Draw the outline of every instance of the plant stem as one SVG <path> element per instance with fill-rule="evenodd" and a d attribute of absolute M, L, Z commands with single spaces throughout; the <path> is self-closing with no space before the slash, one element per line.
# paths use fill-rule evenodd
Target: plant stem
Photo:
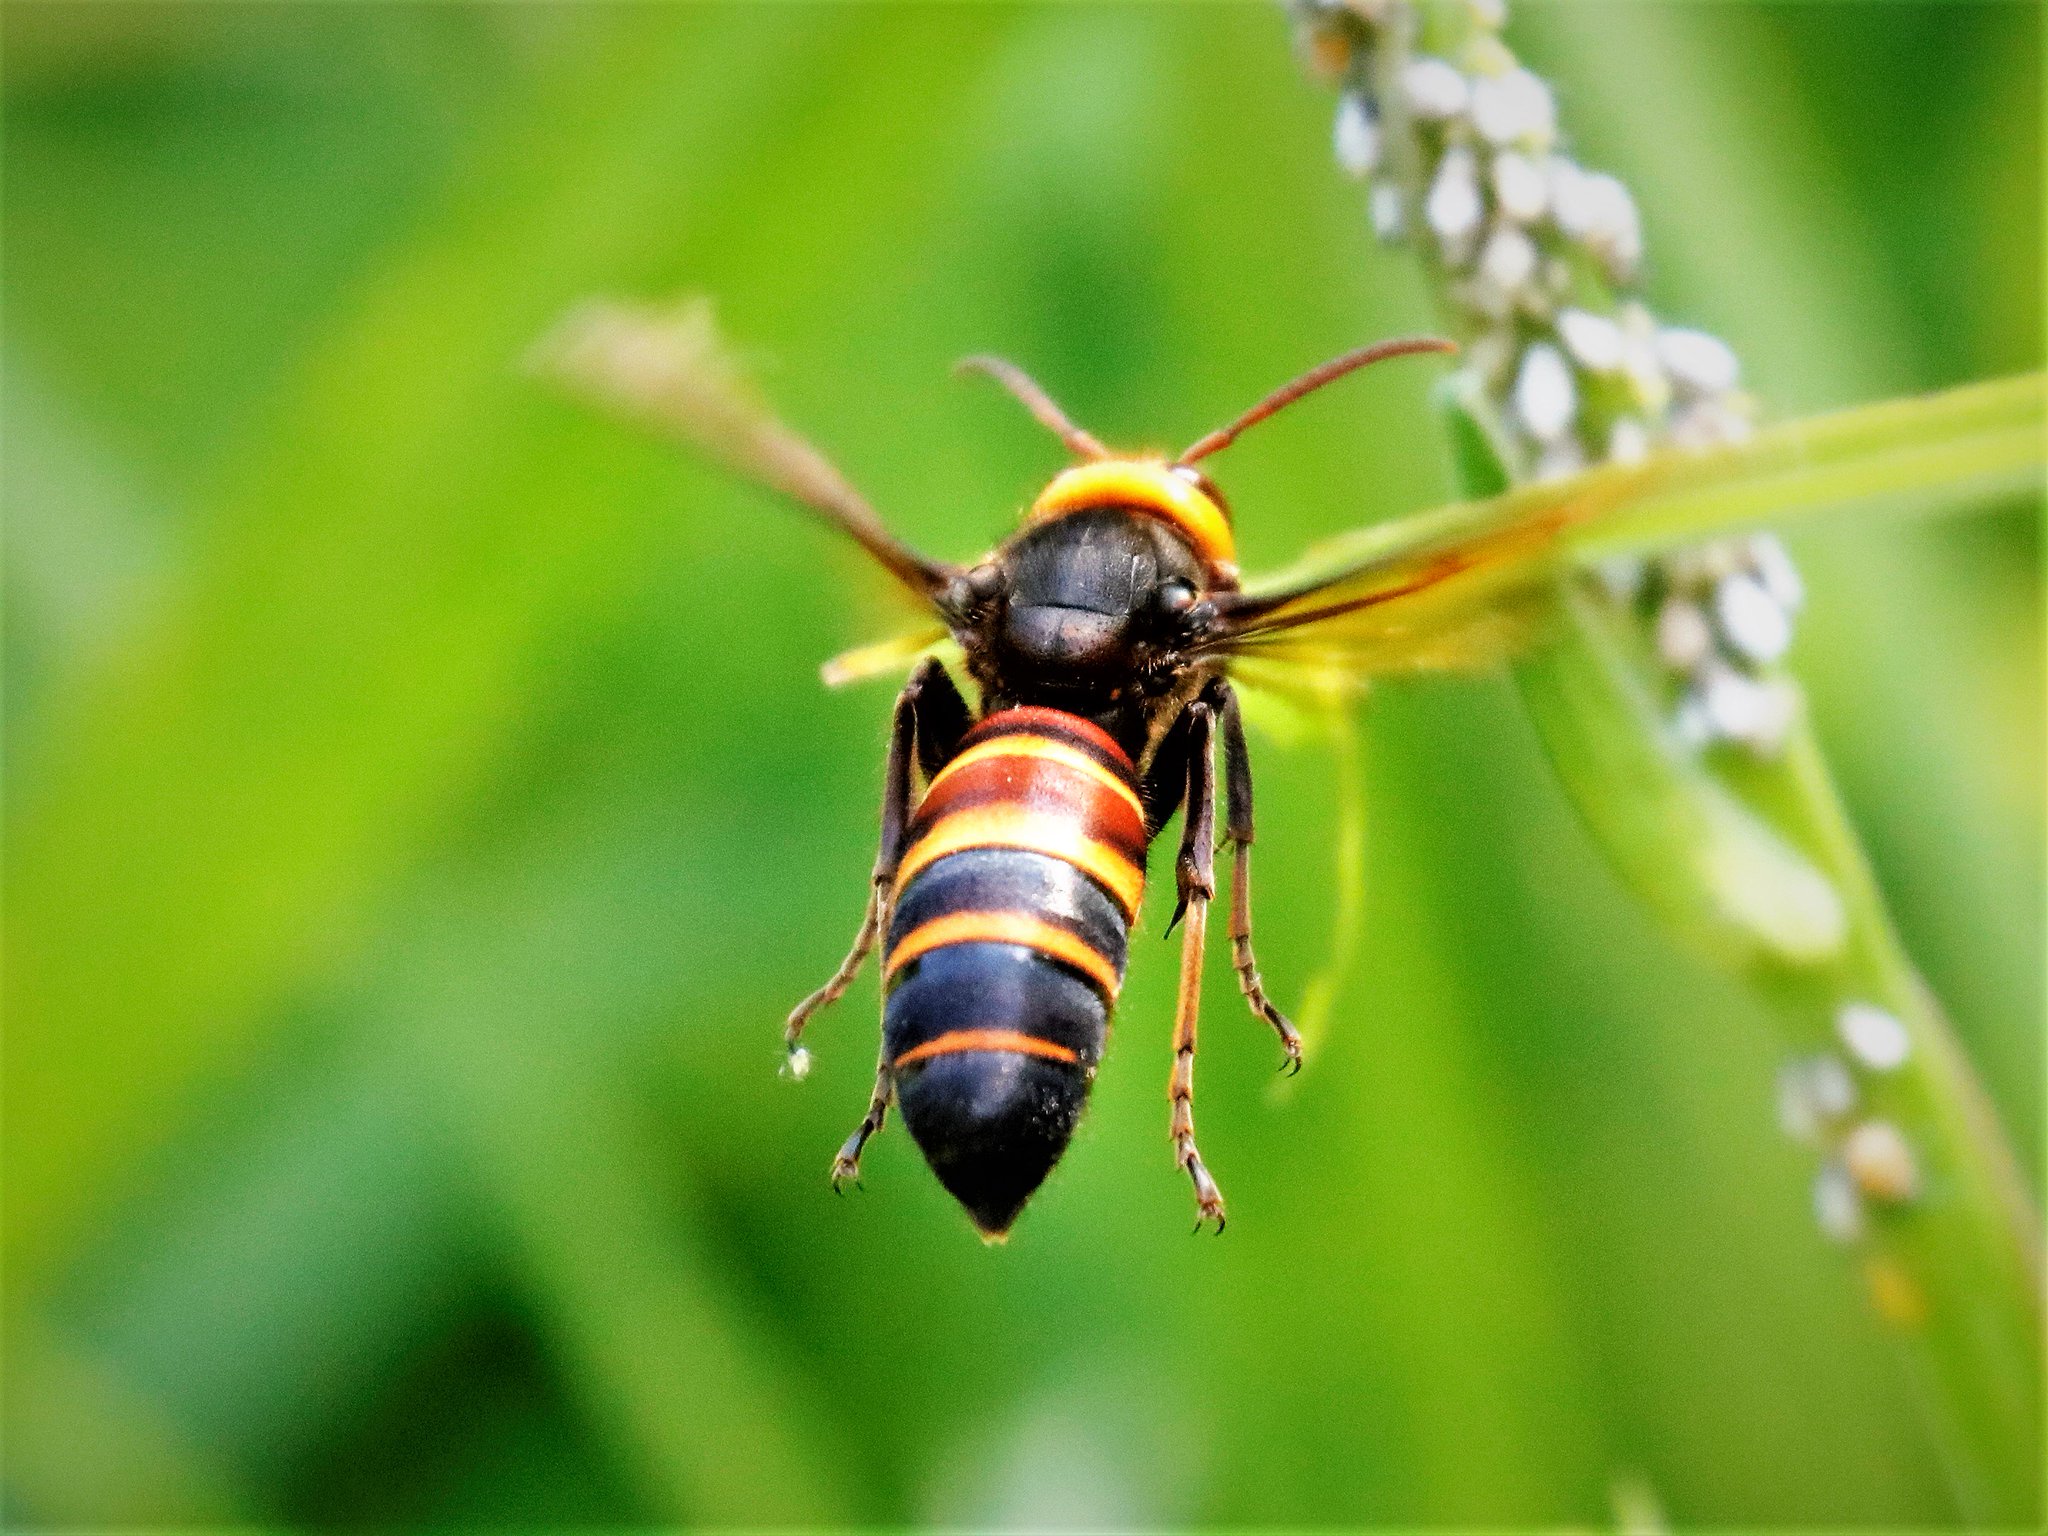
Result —
<path fill-rule="evenodd" d="M 1778 664 L 1800 596 L 1797 577 L 1773 541 L 1721 542 L 1647 566 L 1614 567 L 1565 594 L 1563 637 L 1517 672 L 1522 692 L 1562 781 L 1615 866 L 1677 936 L 1744 977 L 1770 1002 L 1789 1056 L 1779 1090 L 1788 1131 L 1819 1149 L 1815 1218 L 1849 1256 L 1874 1315 L 1899 1342 L 1962 1514 L 1976 1521 L 2029 1525 L 2040 1516 L 2042 1269 L 2039 1221 L 2013 1155 L 1946 1019 L 1903 948 L 1810 730 L 1798 685 Z M 1336 154 L 1350 172 L 1370 179 L 1375 227 L 1415 250 L 1469 346 L 1464 388 L 1450 403 L 1470 495 L 1637 457 L 1657 443 L 1742 442 L 1752 430 L 1732 351 L 1710 336 L 1660 326 L 1634 294 L 1642 241 L 1634 203 L 1620 181 L 1581 168 L 1559 149 L 1552 95 L 1505 47 L 1499 0 L 1304 0 L 1295 7 L 1311 63 L 1341 87 Z"/>

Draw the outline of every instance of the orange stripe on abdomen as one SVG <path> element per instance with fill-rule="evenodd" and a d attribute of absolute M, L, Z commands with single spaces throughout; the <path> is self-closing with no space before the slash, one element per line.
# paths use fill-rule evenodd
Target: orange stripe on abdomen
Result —
<path fill-rule="evenodd" d="M 1116 999 L 1121 979 L 1115 965 L 1078 934 L 1026 912 L 969 910 L 949 913 L 920 924 L 889 949 L 885 965 L 885 980 L 892 979 L 902 967 L 935 949 L 964 943 L 1001 943 L 1023 946 L 1072 967 L 1093 981 L 1107 1002 Z"/>
<path fill-rule="evenodd" d="M 1025 1054 L 1069 1064 L 1077 1064 L 1080 1058 L 1075 1051 L 1058 1043 L 1016 1031 L 999 1029 L 965 1029 L 950 1031 L 904 1052 L 890 1064 L 897 1069 L 943 1055 L 969 1051 L 1002 1052 Z"/>

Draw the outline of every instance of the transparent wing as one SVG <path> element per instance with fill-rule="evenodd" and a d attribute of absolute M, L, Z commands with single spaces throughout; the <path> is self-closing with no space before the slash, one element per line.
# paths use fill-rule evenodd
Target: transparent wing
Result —
<path fill-rule="evenodd" d="M 960 663 L 960 650 L 942 625 L 923 626 L 882 640 L 843 651 L 828 659 L 821 667 L 821 677 L 826 686 L 834 689 L 885 677 L 899 677 L 909 672 L 913 665 L 928 655 L 936 655 L 952 666 Z"/>
<path fill-rule="evenodd" d="M 1505 529 L 1413 539 L 1419 522 L 1440 520 L 1437 513 L 1371 530 L 1389 541 L 1380 553 L 1337 561 L 1335 575 L 1303 567 L 1297 576 L 1259 582 L 1226 615 L 1220 648 L 1233 658 L 1236 673 L 1251 681 L 1262 671 L 1274 682 L 1281 670 L 1307 674 L 1317 687 L 1336 687 L 1346 675 L 1360 678 L 1399 672 L 1479 669 L 1511 657 L 1539 637 L 1550 609 L 1551 580 L 1560 568 L 1561 519 L 1555 513 L 1510 523 Z"/>
<path fill-rule="evenodd" d="M 710 302 L 700 297 L 663 307 L 599 300 L 586 301 L 568 314 L 534 351 L 532 368 L 588 400 L 681 441 L 719 463 L 786 496 L 847 533 L 913 593 L 930 601 L 956 573 L 954 567 L 921 557 L 889 532 L 875 511 L 818 449 L 782 422 L 758 396 L 717 330 Z"/>
<path fill-rule="evenodd" d="M 2043 462 L 2044 375 L 2032 374 L 1788 423 L 1738 445 L 1697 452 L 1670 451 L 1632 466 L 1613 466 L 1364 529 L 1321 546 L 1294 566 L 1252 582 L 1224 611 L 1206 649 L 1249 662 L 1358 675 L 1415 669 L 1485 665 L 1540 637 L 1559 575 L 1583 560 L 1653 550 L 1852 506 L 1889 505 L 1916 512 L 1953 510 L 2039 486 Z"/>

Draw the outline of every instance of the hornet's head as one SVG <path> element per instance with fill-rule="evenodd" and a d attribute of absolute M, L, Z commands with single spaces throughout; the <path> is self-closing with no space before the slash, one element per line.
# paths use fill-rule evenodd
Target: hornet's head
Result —
<path fill-rule="evenodd" d="M 1104 460 L 1073 467 L 1058 476 L 1028 511 L 1024 529 L 977 575 L 990 592 L 984 623 L 993 657 L 1006 675 L 1033 692 L 1109 692 L 1191 638 L 1198 604 L 1209 591 L 1235 587 L 1234 544 L 1222 503 L 1198 472 L 1143 460 Z"/>
<path fill-rule="evenodd" d="M 1022 530 L 991 558 L 958 576 L 942 603 L 957 635 L 982 654 L 1005 691 L 1073 700 L 1075 706 L 1121 699 L 1133 682 L 1170 669 L 1177 654 L 1198 640 L 1217 608 L 1207 599 L 1239 588 L 1234 538 L 1226 503 L 1195 462 L 1229 445 L 1240 433 L 1322 385 L 1379 359 L 1416 352 L 1455 350 L 1450 343 L 1430 338 L 1408 338 L 1356 349 L 1302 375 L 1173 458 L 1116 455 L 1078 426 L 1023 372 L 999 357 L 969 357 L 961 369 L 987 374 L 1003 385 L 1082 460 L 1055 477 L 1028 510 Z"/>

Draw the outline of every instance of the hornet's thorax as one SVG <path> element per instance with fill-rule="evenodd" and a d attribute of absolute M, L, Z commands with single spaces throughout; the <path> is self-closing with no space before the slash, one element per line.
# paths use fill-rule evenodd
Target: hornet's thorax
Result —
<path fill-rule="evenodd" d="M 1237 590 L 1234 541 L 1225 502 L 1200 470 L 1147 459 L 1104 458 L 1068 469 L 1030 507 L 1021 530 L 986 560 L 964 573 L 941 599 L 987 710 L 1023 704 L 1058 708 L 1100 725 L 1135 760 L 1146 760 L 1162 732 L 1212 671 L 1188 666 L 1188 652 L 1213 614 L 1215 596 Z"/>

